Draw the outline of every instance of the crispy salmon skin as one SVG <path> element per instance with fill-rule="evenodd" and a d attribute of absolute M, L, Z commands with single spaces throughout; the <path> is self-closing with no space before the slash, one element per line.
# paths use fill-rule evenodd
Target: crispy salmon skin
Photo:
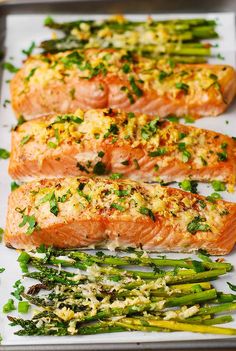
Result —
<path fill-rule="evenodd" d="M 233 138 L 214 132 L 165 121 L 142 114 L 126 113 L 109 109 L 84 111 L 78 110 L 72 115 L 57 115 L 29 121 L 18 127 L 12 133 L 12 148 L 10 160 L 9 171 L 12 178 L 24 181 L 34 178 L 42 178 L 87 175 L 112 175 L 118 177 L 127 177 L 135 180 L 150 181 L 161 181 L 169 182 L 182 180 L 186 178 L 202 181 L 220 180 L 230 184 L 235 184 L 236 166 L 236 143 Z"/>
<path fill-rule="evenodd" d="M 173 251 L 188 252 L 199 249 L 207 250 L 211 254 L 223 255 L 231 252 L 236 240 L 236 204 L 218 200 L 214 203 L 206 198 L 176 189 L 136 182 L 128 180 L 116 180 L 97 178 L 79 177 L 81 178 L 66 178 L 35 181 L 24 185 L 12 192 L 9 197 L 7 221 L 4 239 L 7 246 L 20 249 L 34 248 L 42 244 L 65 248 L 87 247 L 92 245 L 112 248 L 137 247 L 154 251 Z"/>
<path fill-rule="evenodd" d="M 232 67 L 225 65 L 195 64 L 174 64 L 141 57 L 124 50 L 100 49 L 89 49 L 84 51 L 75 50 L 56 54 L 37 55 L 28 58 L 23 66 L 11 81 L 11 99 L 13 108 L 18 117 L 23 116 L 28 120 L 47 114 L 62 113 L 72 113 L 78 108 L 86 109 L 93 108 L 115 108 L 127 111 L 145 113 L 165 117 L 171 114 L 179 116 L 190 115 L 197 117 L 210 115 L 217 116 L 225 110 L 234 98 L 236 87 L 235 71 Z"/>

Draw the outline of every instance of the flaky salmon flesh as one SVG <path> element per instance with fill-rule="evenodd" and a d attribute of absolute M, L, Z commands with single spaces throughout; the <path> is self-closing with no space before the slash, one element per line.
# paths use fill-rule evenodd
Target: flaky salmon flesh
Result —
<path fill-rule="evenodd" d="M 236 204 L 218 200 L 214 200 L 176 189 L 136 182 L 129 180 L 115 180 L 99 178 L 81 177 L 77 178 L 66 178 L 36 181 L 23 185 L 11 193 L 9 197 L 7 219 L 4 238 L 6 246 L 21 249 L 31 249 L 43 244 L 62 248 L 97 247 L 113 248 L 139 247 L 153 251 L 162 251 L 189 252 L 199 249 L 203 249 L 212 254 L 220 255 L 227 254 L 232 250 L 236 240 Z"/>
<path fill-rule="evenodd" d="M 178 181 L 188 178 L 194 180 L 204 181 L 219 180 L 233 185 L 235 181 L 236 169 L 236 141 L 232 138 L 215 132 L 187 126 L 172 122 L 165 121 L 142 114 L 126 113 L 109 109 L 85 111 L 77 110 L 74 114 L 58 115 L 37 119 L 26 122 L 12 131 L 12 144 L 9 171 L 12 178 L 23 181 L 27 181 L 36 178 L 41 178 L 89 175 L 111 175 L 117 177 L 123 177 L 150 182 L 161 180 L 165 182 Z"/>
<path fill-rule="evenodd" d="M 140 57 L 125 50 L 101 49 L 89 49 L 84 51 L 77 50 L 54 54 L 43 54 L 29 57 L 23 66 L 11 81 L 11 101 L 17 117 L 23 116 L 27 120 L 47 114 L 64 113 L 72 113 L 78 108 L 84 109 L 95 108 L 105 108 L 109 107 L 126 111 L 144 113 L 165 117 L 171 114 L 179 116 L 190 115 L 195 117 L 206 116 L 215 116 L 225 111 L 235 96 L 236 86 L 235 71 L 231 66 L 225 65 L 195 64 L 179 64 Z"/>

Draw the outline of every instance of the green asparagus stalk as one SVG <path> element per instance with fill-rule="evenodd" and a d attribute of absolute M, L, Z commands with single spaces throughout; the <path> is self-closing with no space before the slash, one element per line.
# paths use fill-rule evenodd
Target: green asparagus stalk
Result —
<path fill-rule="evenodd" d="M 235 311 L 236 309 L 236 303 L 223 303 L 225 304 L 214 305 L 216 306 L 204 307 L 200 308 L 199 312 L 198 310 L 198 315 L 213 314 L 224 312 Z"/>
<path fill-rule="evenodd" d="M 174 321 L 160 320 L 149 319 L 148 322 L 146 319 L 145 322 L 150 326 L 152 326 L 161 328 L 165 328 L 178 331 L 185 331 L 201 333 L 221 334 L 226 335 L 236 335 L 236 329 L 230 328 L 224 328 L 206 325 L 200 325 L 184 323 Z M 134 318 L 125 318 L 121 320 L 121 321 L 136 325 L 142 325 L 142 319 Z"/>
<path fill-rule="evenodd" d="M 196 63 L 205 62 L 207 56 L 211 55 L 210 45 L 202 44 L 199 40 L 217 38 L 218 36 L 215 30 L 216 22 L 203 19 L 198 21 L 191 21 L 153 21 L 149 24 L 148 22 L 136 22 L 125 20 L 123 23 L 116 20 L 105 20 L 99 23 L 94 21 L 77 21 L 61 23 L 57 23 L 49 16 L 45 21 L 45 25 L 50 28 L 60 30 L 66 34 L 63 38 L 43 41 L 41 45 L 45 52 L 58 52 L 67 50 L 91 48 L 92 47 L 113 47 L 117 49 L 121 48 L 131 50 L 137 51 L 140 55 L 152 57 L 157 59 L 158 54 L 162 54 L 169 55 L 173 58 L 175 62 Z M 150 29 L 158 34 L 155 46 L 152 44 L 144 45 L 138 42 L 131 47 L 124 42 L 123 45 L 115 44 L 118 42 L 109 40 L 104 37 L 101 41 L 97 32 L 105 28 L 113 33 L 113 35 L 124 33 L 128 31 L 132 33 L 140 32 L 140 29 L 146 31 Z M 81 26 L 87 26 L 87 37 L 81 40 L 75 31 L 81 31 Z M 165 35 L 158 36 L 159 32 L 163 32 L 165 29 Z"/>
<path fill-rule="evenodd" d="M 230 263 L 212 262 L 202 262 L 193 260 L 157 258 L 145 257 L 139 257 L 133 258 L 126 256 L 120 257 L 102 254 L 101 256 L 92 255 L 84 252 L 79 251 L 69 252 L 67 253 L 68 257 L 73 260 L 69 262 L 66 260 L 56 258 L 57 252 L 54 250 L 54 255 L 50 258 L 49 263 L 56 264 L 60 263 L 64 266 L 75 266 L 76 262 L 78 262 L 82 265 L 86 265 L 87 262 L 91 263 L 92 262 L 100 264 L 104 264 L 112 266 L 120 266 L 133 265 L 146 266 L 169 267 L 177 267 L 181 268 L 194 269 L 197 262 L 198 266 L 200 263 L 206 269 L 225 269 L 229 272 L 232 268 L 232 265 Z M 61 255 L 61 251 L 60 250 L 57 255 Z"/>
<path fill-rule="evenodd" d="M 198 320 L 200 321 L 194 320 L 194 318 L 189 318 L 181 321 L 184 323 L 197 324 L 211 325 L 220 324 L 229 323 L 233 321 L 233 317 L 231 316 L 220 316 L 215 318 L 203 320 L 205 319 L 202 319 Z"/>
<path fill-rule="evenodd" d="M 165 307 L 171 307 L 185 305 L 193 305 L 197 303 L 203 302 L 205 301 L 214 299 L 217 295 L 215 288 L 210 290 L 208 290 L 201 292 L 193 294 L 186 295 L 178 297 L 171 297 L 166 299 Z"/>

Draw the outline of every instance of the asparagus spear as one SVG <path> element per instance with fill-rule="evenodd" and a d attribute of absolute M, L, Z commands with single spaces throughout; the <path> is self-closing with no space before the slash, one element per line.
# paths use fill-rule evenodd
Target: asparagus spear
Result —
<path fill-rule="evenodd" d="M 174 321 L 160 320 L 149 319 L 148 322 L 146 319 L 145 322 L 150 326 L 163 328 L 167 328 L 172 330 L 181 331 L 187 331 L 201 333 L 221 334 L 228 335 L 236 335 L 236 329 L 230 328 L 224 328 L 212 326 L 204 325 L 199 325 L 183 323 L 178 322 Z M 121 320 L 121 321 L 136 325 L 142 325 L 142 319 L 132 318 L 125 318 Z"/>
<path fill-rule="evenodd" d="M 203 323 L 205 325 L 209 325 L 222 324 L 232 322 L 233 320 L 232 316 L 219 316 L 221 317 L 217 317 L 212 319 L 206 320 L 204 320 L 200 323 Z"/>
<path fill-rule="evenodd" d="M 124 266 L 129 265 L 150 266 L 154 265 L 158 267 L 177 267 L 190 269 L 194 269 L 196 264 L 201 264 L 204 268 L 209 269 L 225 269 L 229 272 L 232 268 L 232 265 L 230 263 L 218 262 L 211 262 L 205 261 L 201 262 L 196 260 L 180 259 L 155 258 L 138 256 L 138 254 L 136 258 L 132 258 L 128 256 L 124 256 L 120 257 L 110 255 L 106 255 L 101 252 L 100 256 L 96 255 L 92 255 L 84 252 L 78 251 L 68 251 L 66 256 L 72 259 L 71 263 L 65 260 L 59 260 L 54 257 L 61 255 L 61 251 L 54 250 L 53 253 L 48 262 L 53 264 L 58 263 L 63 264 L 61 265 L 75 266 L 75 261 L 85 265 L 88 263 L 91 264 L 92 262 L 100 264 L 104 264 L 112 266 Z"/>
<path fill-rule="evenodd" d="M 63 31 L 66 34 L 64 38 L 42 41 L 41 46 L 45 52 L 56 52 L 68 50 L 96 47 L 104 47 L 125 48 L 129 50 L 137 51 L 140 55 L 152 57 L 156 59 L 158 54 L 165 54 L 173 56 L 175 62 L 195 63 L 206 62 L 206 57 L 211 55 L 210 45 L 206 45 L 198 42 L 203 39 L 210 39 L 219 37 L 215 30 L 216 22 L 210 20 L 200 19 L 196 21 L 177 20 L 165 21 L 136 22 L 125 20 L 122 23 L 114 19 L 106 20 L 100 22 L 92 21 L 82 21 L 82 20 L 70 22 L 60 23 L 55 22 L 50 16 L 45 21 L 45 25 L 51 28 Z M 140 32 L 140 30 L 146 31 L 150 30 L 156 32 L 156 41 L 155 45 L 151 42 L 147 46 L 140 42 L 134 43 L 132 48 L 129 43 L 117 44 L 117 41 L 104 37 L 100 39 L 99 31 L 106 29 L 114 35 L 118 34 L 121 35 L 128 31 L 135 34 Z M 84 37 L 83 27 L 86 26 L 87 31 Z M 82 33 L 82 38 L 78 35 L 77 31 Z M 166 35 L 162 35 L 164 29 Z"/>
<path fill-rule="evenodd" d="M 95 256 L 79 252 L 50 249 L 45 252 L 45 259 L 39 259 L 31 256 L 30 264 L 40 271 L 26 273 L 26 276 L 36 278 L 44 282 L 43 288 L 50 288 L 51 292 L 46 295 L 33 296 L 23 293 L 23 297 L 33 304 L 43 307 L 43 311 L 35 316 L 30 320 L 9 317 L 14 325 L 20 325 L 23 329 L 17 332 L 17 335 L 50 335 L 91 334 L 131 330 L 154 331 L 171 331 L 178 330 L 198 332 L 207 332 L 231 335 L 235 335 L 235 329 L 212 327 L 212 325 L 230 322 L 233 318 L 229 316 L 223 316 L 212 318 L 213 314 L 236 309 L 236 303 L 232 302 L 236 297 L 232 294 L 226 294 L 216 291 L 208 281 L 225 273 L 232 267 L 225 264 L 221 266 L 216 262 L 212 262 L 208 259 L 201 262 L 189 259 L 185 260 L 169 260 L 165 258 L 151 258 L 142 256 L 139 253 L 135 259 L 127 256 L 123 258 L 99 254 Z M 118 267 L 131 264 L 136 265 L 153 266 L 153 260 L 164 261 L 164 266 L 170 266 L 186 265 L 179 270 L 175 271 L 148 272 L 124 270 Z M 90 266 L 95 265 L 97 274 L 93 277 L 93 270 L 90 271 L 91 276 L 78 274 L 63 270 L 48 267 L 44 264 L 62 265 L 87 270 Z M 166 316 L 170 317 L 169 309 L 177 306 L 190 306 L 192 317 L 181 319 L 184 314 L 182 309 L 175 309 L 171 320 L 165 320 Z M 61 307 L 73 314 L 64 320 L 62 310 L 62 317 L 58 318 Z M 92 298 L 87 296 L 84 287 L 88 282 L 92 288 Z M 196 304 L 221 302 L 229 301 L 231 302 L 210 306 L 200 307 Z M 109 320 L 116 316 L 126 316 L 117 323 Z M 89 303 L 94 297 L 96 301 L 96 312 Z M 118 282 L 116 289 L 114 284 L 107 282 L 113 279 Z M 74 322 L 75 328 L 70 330 L 70 321 Z M 112 265 L 112 267 L 107 267 L 103 264 Z M 108 303 L 109 308 L 103 306 Z M 36 289 L 36 293 L 41 291 Z"/>
<path fill-rule="evenodd" d="M 195 38 L 212 38 L 219 37 L 215 31 L 216 21 L 212 20 L 201 19 L 195 20 L 196 19 L 190 20 L 181 19 L 179 20 L 157 21 L 153 21 L 150 23 L 151 27 L 155 28 L 162 24 L 161 28 L 165 28 L 169 29 L 173 33 L 177 33 L 180 35 L 186 32 L 189 34 L 186 38 L 188 40 Z M 147 24 L 147 22 L 135 21 L 131 21 L 125 20 L 122 24 L 114 20 L 104 20 L 99 23 L 94 21 L 88 20 L 81 20 L 69 22 L 59 23 L 54 21 L 51 17 L 47 17 L 44 22 L 45 26 L 49 27 L 49 28 L 63 31 L 65 34 L 69 34 L 74 28 L 80 29 L 82 23 L 88 25 L 93 32 L 102 28 L 105 26 L 114 30 L 115 31 L 122 31 L 133 30 L 137 27 L 143 26 Z"/>
<path fill-rule="evenodd" d="M 204 307 L 200 308 L 200 310 L 198 312 L 199 315 L 212 314 L 224 312 L 229 311 L 235 311 L 236 309 L 236 303 L 223 303 L 225 304 L 214 305 L 216 306 Z"/>

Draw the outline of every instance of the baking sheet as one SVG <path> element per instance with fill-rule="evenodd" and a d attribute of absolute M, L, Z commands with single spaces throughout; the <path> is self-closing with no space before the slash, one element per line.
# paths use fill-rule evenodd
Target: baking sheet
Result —
<path fill-rule="evenodd" d="M 7 301 L 10 296 L 14 282 L 22 276 L 16 260 L 18 255 L 16 251 L 8 249 L 0 244 L 0 267 L 7 269 L 0 276 L 0 332 L 3 338 L 2 344 L 5 345 L 70 344 L 112 343 L 143 342 L 179 341 L 188 340 L 209 340 L 222 339 L 222 336 L 217 336 L 187 333 L 142 333 L 138 332 L 113 334 L 107 334 L 88 336 L 52 337 L 18 337 L 13 334 L 16 329 L 8 326 L 8 322 L 6 316 L 2 314 L 2 305 Z M 20 51 L 29 47 L 32 41 L 38 43 L 44 39 L 49 38 L 51 32 L 42 25 L 45 15 L 8 15 L 6 21 L 6 36 L 4 44 L 6 48 L 6 59 L 19 67 L 24 56 Z M 224 61 L 216 58 L 211 59 L 211 62 L 218 63 L 226 63 L 235 66 L 235 17 L 233 13 L 218 13 L 205 15 L 206 18 L 217 18 L 219 24 L 217 30 L 220 35 L 220 39 L 211 42 L 218 43 L 219 47 L 213 49 L 216 54 L 219 53 L 225 57 Z M 10 106 L 3 108 L 3 103 L 5 99 L 9 99 L 9 87 L 6 81 L 12 77 L 8 72 L 4 71 L 2 76 L 0 114 L 0 147 L 10 150 L 10 129 L 16 122 Z M 205 118 L 196 122 L 195 125 L 201 127 L 213 130 L 233 136 L 236 136 L 236 121 L 235 117 L 236 107 L 236 102 L 224 115 L 214 118 Z M 7 161 L 0 160 L 0 196 L 1 200 L 0 213 L 0 227 L 4 227 L 7 204 L 7 197 L 10 191 L 10 184 L 11 180 L 7 173 Z M 226 281 L 230 281 L 236 283 L 235 273 L 231 272 L 225 278 L 221 278 L 220 283 L 213 283 L 220 290 L 229 291 L 226 285 Z M 62 21 L 73 20 L 79 17 L 88 19 L 97 18 L 105 18 L 101 15 L 97 16 L 88 15 L 84 16 L 80 15 L 73 16 L 69 15 L 52 16 L 57 20 Z M 197 17 L 203 17 L 203 14 L 185 15 L 178 15 L 153 15 L 153 18 L 159 19 Z M 209 194 L 213 191 L 211 187 L 206 185 L 199 185 L 199 192 L 205 195 Z M 223 193 L 224 199 L 236 202 L 236 194 Z M 236 265 L 236 248 L 231 255 L 227 256 L 227 260 Z M 134 15 L 129 15 L 128 17 L 135 20 L 143 20 L 146 16 Z M 187 255 L 176 254 L 172 254 L 171 257 L 187 257 Z M 228 325 L 236 328 L 236 321 Z"/>

